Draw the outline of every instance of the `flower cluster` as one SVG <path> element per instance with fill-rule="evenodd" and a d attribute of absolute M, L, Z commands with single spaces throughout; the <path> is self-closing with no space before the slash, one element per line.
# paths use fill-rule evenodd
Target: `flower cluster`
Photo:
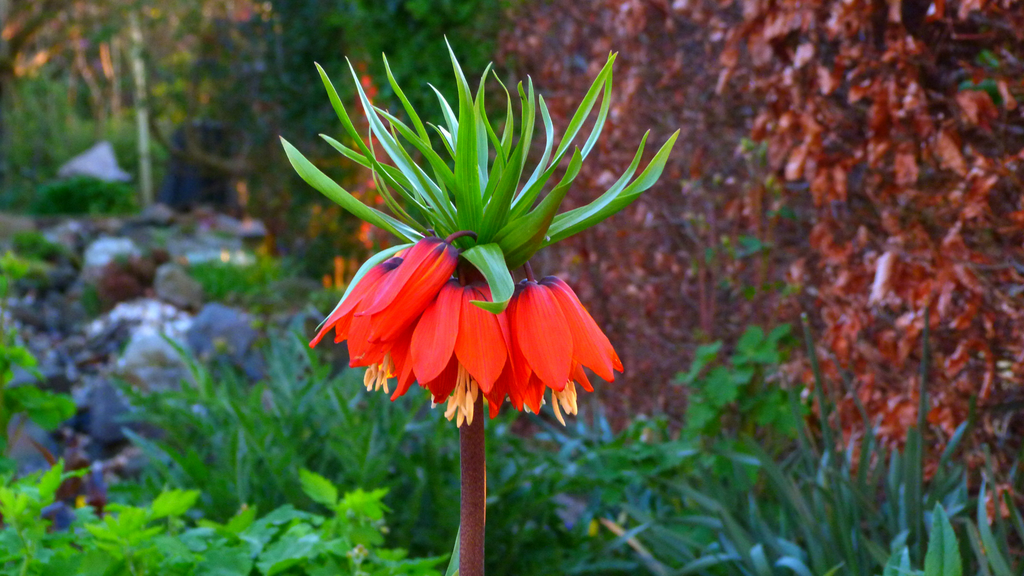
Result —
<path fill-rule="evenodd" d="M 491 290 L 485 282 L 467 281 L 468 274 L 453 278 L 460 266 L 459 250 L 445 240 L 429 236 L 366 272 L 339 307 L 327 318 L 310 345 L 315 347 L 333 328 L 336 342 L 347 341 L 351 367 L 368 367 L 363 381 L 368 390 L 384 389 L 394 400 L 407 392 L 414 381 L 431 392 L 434 404 L 446 403 L 446 418 L 472 424 L 476 399 L 483 394 L 493 419 L 506 397 L 517 410 L 528 409 L 538 414 L 545 401 L 545 391 L 550 388 L 552 408 L 557 419 L 564 424 L 562 412 L 577 414 L 577 384 L 589 392 L 593 390 L 583 367 L 610 382 L 623 367 L 610 343 L 568 285 L 551 275 L 538 281 L 529 278 L 517 285 L 507 308 L 496 314 L 474 305 L 474 301 L 491 301 Z M 396 379 L 393 393 L 389 379 Z"/>

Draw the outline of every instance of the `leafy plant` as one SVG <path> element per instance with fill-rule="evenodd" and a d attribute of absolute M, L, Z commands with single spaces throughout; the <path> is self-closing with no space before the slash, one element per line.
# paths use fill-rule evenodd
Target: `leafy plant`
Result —
<path fill-rule="evenodd" d="M 216 378 L 203 366 L 192 364 L 194 385 L 187 384 L 179 391 L 134 396 L 135 416 L 164 430 L 158 441 L 135 437 L 151 463 L 137 485 L 120 487 L 117 497 L 127 501 L 146 501 L 166 487 L 203 490 L 195 509 L 211 519 L 225 522 L 244 502 L 264 510 L 287 504 L 303 509 L 316 503 L 302 469 L 308 469 L 339 485 L 388 486 L 384 502 L 390 505 L 388 542 L 422 555 L 449 552 L 458 522 L 458 437 L 446 423 L 441 410 L 430 410 L 426 395 L 409 394 L 398 400 L 399 410 L 384 396 L 368 394 L 363 388 L 361 370 L 349 370 L 335 376 L 319 356 L 293 335 L 273 336 L 265 352 L 269 378 L 255 385 L 228 371 L 218 371 Z M 532 434 L 519 434 L 514 413 L 493 420 L 488 428 L 489 461 L 488 498 L 488 573 L 494 576 L 526 574 L 561 576 L 568 573 L 615 574 L 638 568 L 642 561 L 633 557 L 615 531 L 622 523 L 616 520 L 625 501 L 648 502 L 653 498 L 651 479 L 669 480 L 691 465 L 696 452 L 690 442 L 672 440 L 666 419 L 640 420 L 617 434 L 597 408 L 592 426 L 579 419 L 566 430 L 531 415 Z"/>
<path fill-rule="evenodd" d="M 68 250 L 62 246 L 49 241 L 44 235 L 39 232 L 33 231 L 17 232 L 12 239 L 12 246 L 15 253 L 24 258 L 34 259 L 48 261 L 52 261 L 62 256 L 68 255 Z"/>
<path fill-rule="evenodd" d="M 12 419 L 19 414 L 23 414 L 44 429 L 53 430 L 75 413 L 75 404 L 69 396 L 42 390 L 32 385 L 10 386 L 16 367 L 24 370 L 37 377 L 42 378 L 36 368 L 37 362 L 28 349 L 18 343 L 17 330 L 9 321 L 6 305 L 9 292 L 14 282 L 28 272 L 30 263 L 7 252 L 0 260 L 0 456 L 0 470 L 10 470 L 15 464 L 6 458 Z"/>
<path fill-rule="evenodd" d="M 677 376 L 676 383 L 687 387 L 688 391 L 684 434 L 690 438 L 704 442 L 738 434 L 752 435 L 759 432 L 763 440 L 775 445 L 786 445 L 796 436 L 798 427 L 804 416 L 802 404 L 797 411 L 792 410 L 789 394 L 779 381 L 776 369 L 784 358 L 790 337 L 790 325 L 782 324 L 766 335 L 761 327 L 753 326 L 747 328 L 728 357 L 719 359 L 723 343 L 719 341 L 698 347 L 690 370 Z"/>
<path fill-rule="evenodd" d="M 390 575 L 425 576 L 441 574 L 436 568 L 443 558 L 408 559 L 404 550 L 383 548 L 384 515 L 388 510 L 381 501 L 386 491 L 380 489 L 369 492 L 359 489 L 340 495 L 336 487 L 312 472 L 302 471 L 302 487 L 308 496 L 330 513 L 326 516 L 298 510 L 289 504 L 260 517 L 255 507 L 243 507 L 224 524 L 206 520 L 190 521 L 190 512 L 201 495 L 197 490 L 166 490 L 143 506 L 110 505 L 101 519 L 88 507 L 71 511 L 54 497 L 61 482 L 71 476 L 60 463 L 44 473 L 37 473 L 18 480 L 6 479 L 0 491 L 0 509 L 5 523 L 0 533 L 0 574 L 30 574 L 133 575 L 187 575 L 232 576 L 288 574 L 317 576 L 326 574 L 379 576 Z M 60 509 L 72 518 L 68 530 L 54 530 L 47 517 Z"/>
<path fill-rule="evenodd" d="M 267 257 L 258 257 L 254 263 L 248 265 L 213 261 L 196 263 L 189 266 L 188 274 L 202 285 L 204 293 L 209 299 L 217 301 L 232 301 L 239 302 L 258 295 L 266 291 L 268 285 L 284 277 L 284 270 L 279 259 Z"/>
<path fill-rule="evenodd" d="M 95 178 L 85 177 L 77 177 L 56 181 L 39 187 L 33 212 L 40 215 L 111 214 L 122 214 L 131 212 L 136 208 L 135 193 L 130 185 L 119 182 L 106 182 Z"/>
<path fill-rule="evenodd" d="M 961 424 L 938 458 L 930 478 L 926 480 L 923 435 L 927 391 L 922 389 L 919 425 L 911 429 L 903 449 L 891 448 L 878 439 L 869 425 L 865 437 L 851 439 L 844 450 L 836 449 L 842 423 L 831 419 L 809 331 L 804 330 L 813 366 L 822 442 L 816 443 L 798 416 L 797 450 L 779 459 L 750 437 L 742 441 L 742 451 L 722 451 L 718 454 L 732 465 L 732 473 L 678 479 L 664 484 L 676 497 L 674 506 L 664 509 L 632 507 L 631 516 L 640 524 L 638 537 L 650 547 L 662 570 L 676 569 L 681 573 L 782 575 L 830 574 L 866 576 L 891 573 L 890 552 L 902 550 L 896 566 L 924 565 L 927 574 L 935 552 L 923 552 L 929 515 L 934 525 L 939 513 L 956 517 L 971 509 L 966 470 L 955 454 L 970 427 L 970 420 Z M 992 497 L 998 511 L 1001 503 L 1008 507 L 1008 521 L 997 511 L 994 529 L 985 506 L 988 497 L 984 487 L 978 497 L 977 526 L 965 521 L 975 555 L 969 559 L 968 572 L 987 572 L 989 564 L 1001 574 L 1017 573 L 1004 567 L 1024 565 L 1010 543 L 1024 536 L 1024 524 L 1005 494 Z M 943 537 L 942 554 L 949 554 L 951 537 Z M 927 366 L 928 348 L 925 343 L 923 366 Z M 927 382 L 927 372 L 920 379 Z"/>

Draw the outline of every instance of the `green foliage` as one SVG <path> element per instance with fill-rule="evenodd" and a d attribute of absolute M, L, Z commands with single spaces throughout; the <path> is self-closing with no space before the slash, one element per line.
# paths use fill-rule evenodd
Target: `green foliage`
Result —
<path fill-rule="evenodd" d="M 337 500 L 331 484 L 390 488 L 383 501 L 390 506 L 388 542 L 419 554 L 449 553 L 458 523 L 459 493 L 458 436 L 439 410 L 430 410 L 428 395 L 410 393 L 393 403 L 385 395 L 366 393 L 358 370 L 347 370 L 337 377 L 304 342 L 290 335 L 276 335 L 265 352 L 269 378 L 253 386 L 242 377 L 222 370 L 215 379 L 205 368 L 193 365 L 195 385 L 180 390 L 132 397 L 138 416 L 166 431 L 158 441 L 134 437 L 151 461 L 135 490 L 121 490 L 120 498 L 146 500 L 166 487 L 203 490 L 196 509 L 212 520 L 225 521 L 244 503 L 268 510 L 283 505 L 305 508 Z M 687 442 L 671 441 L 666 421 L 638 421 L 621 434 L 614 434 L 596 406 L 593 426 L 578 420 L 566 430 L 531 416 L 536 433 L 525 437 L 513 432 L 514 413 L 488 421 L 488 573 L 497 576 L 527 574 L 560 576 L 568 573 L 615 574 L 641 566 L 615 535 L 599 527 L 600 519 L 619 515 L 623 501 L 645 502 L 652 498 L 651 479 L 670 480 L 696 454 Z"/>
<path fill-rule="evenodd" d="M 701 573 L 772 576 L 821 574 L 861 576 L 917 574 L 910 566 L 924 566 L 925 575 L 960 576 L 960 547 L 946 515 L 956 518 L 970 509 L 972 497 L 968 489 L 967 470 L 955 455 L 971 424 L 970 419 L 959 427 L 938 458 L 931 477 L 926 480 L 922 420 L 909 433 L 904 450 L 890 448 L 878 440 L 865 416 L 865 436 L 851 439 L 844 450 L 837 449 L 833 439 L 841 437 L 841 423 L 831 419 L 831 408 L 825 401 L 822 380 L 808 330 L 804 330 L 814 372 L 822 440 L 820 448 L 808 432 L 801 413 L 793 412 L 798 423 L 797 450 L 780 458 L 749 437 L 742 441 L 741 450 L 719 450 L 719 456 L 730 463 L 731 471 L 710 470 L 708 474 L 679 478 L 665 484 L 667 508 L 633 507 L 630 514 L 638 524 L 638 536 L 656 558 L 656 572 Z M 975 554 L 966 558 L 968 573 L 1009 575 L 1024 569 L 1024 556 L 1010 544 L 1024 537 L 1024 523 L 1012 522 L 1021 517 L 1004 493 L 990 496 L 997 510 L 1004 501 L 1011 512 L 1010 521 L 996 513 L 994 525 L 985 508 L 990 497 L 983 486 L 977 497 L 977 523 L 961 518 Z M 930 516 L 932 527 L 930 537 L 924 531 Z"/>
<path fill-rule="evenodd" d="M 13 481 L 8 478 L 0 489 L 0 509 L 5 523 L 0 535 L 0 574 L 25 575 L 69 574 L 118 576 L 167 575 L 234 576 L 288 574 L 294 575 L 439 576 L 438 566 L 445 558 L 408 559 L 405 550 L 383 548 L 384 514 L 388 508 L 381 503 L 385 490 L 355 490 L 338 497 L 337 490 L 324 479 L 307 471 L 303 471 L 323 496 L 323 486 L 330 486 L 335 498 L 320 501 L 328 515 L 310 514 L 287 504 L 259 518 L 255 507 L 243 507 L 223 524 L 208 520 L 191 521 L 191 510 L 201 496 L 196 490 L 165 490 L 145 506 L 110 505 L 101 519 L 89 508 L 75 509 L 70 527 L 65 531 L 53 531 L 41 512 L 55 503 L 55 494 L 62 481 L 70 476 L 59 463 L 49 471 Z"/>
<path fill-rule="evenodd" d="M 0 194 L 0 209 L 28 210 L 34 205 L 38 188 L 55 177 L 60 166 L 74 156 L 83 152 L 101 139 L 112 143 L 119 166 L 133 176 L 133 181 L 138 182 L 138 144 L 133 111 L 126 110 L 123 116 L 110 118 L 103 124 L 91 117 L 91 112 L 82 100 L 76 101 L 70 98 L 65 73 L 53 74 L 54 68 L 44 67 L 43 71 L 34 76 L 20 77 L 8 86 L 12 89 L 4 94 L 3 103 L 5 118 L 5 162 L 8 168 L 4 194 Z M 167 153 L 155 144 L 152 148 L 155 182 L 160 182 Z"/>
<path fill-rule="evenodd" d="M 216 301 L 229 301 L 235 303 L 243 303 L 247 300 L 265 294 L 270 284 L 284 277 L 284 270 L 279 259 L 267 257 L 259 257 L 254 263 L 246 265 L 216 261 L 203 262 L 190 265 L 188 269 L 189 275 L 200 283 L 207 298 Z"/>
<path fill-rule="evenodd" d="M 106 182 L 95 178 L 85 177 L 75 177 L 70 179 L 54 181 L 38 188 L 33 212 L 40 215 L 68 215 L 87 214 L 91 215 L 128 213 L 134 210 L 136 206 L 135 192 L 131 185 L 119 182 Z"/>
<path fill-rule="evenodd" d="M 676 383 L 688 388 L 685 433 L 688 438 L 706 441 L 720 439 L 724 433 L 731 437 L 738 433 L 752 435 L 760 432 L 760 437 L 771 445 L 788 444 L 796 435 L 798 426 L 804 416 L 803 408 L 792 410 L 789 394 L 777 377 L 777 369 L 790 345 L 790 325 L 782 324 L 766 335 L 760 327 L 752 326 L 745 331 L 728 357 L 718 358 L 724 343 L 720 341 L 698 347 L 690 370 L 677 376 Z"/>
<path fill-rule="evenodd" d="M 44 429 L 52 430 L 75 414 L 75 404 L 69 396 L 42 390 L 32 385 L 9 386 L 14 376 L 15 369 L 21 369 L 38 378 L 42 378 L 36 368 L 37 362 L 28 349 L 18 343 L 17 331 L 9 322 L 5 308 L 10 289 L 14 281 L 22 277 L 29 271 L 31 263 L 8 253 L 0 258 L 0 471 L 8 471 L 15 464 L 6 458 L 11 420 L 18 414 L 23 414 Z"/>
<path fill-rule="evenodd" d="M 61 245 L 50 242 L 42 233 L 34 231 L 17 232 L 12 238 L 13 248 L 14 252 L 24 258 L 49 261 L 53 261 L 60 257 L 68 254 L 68 250 Z"/>

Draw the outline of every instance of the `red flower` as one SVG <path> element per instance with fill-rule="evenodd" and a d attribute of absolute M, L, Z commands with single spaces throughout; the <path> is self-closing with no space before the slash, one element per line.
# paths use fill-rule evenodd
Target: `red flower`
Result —
<path fill-rule="evenodd" d="M 368 388 L 387 388 L 387 378 L 404 375 L 407 382 L 410 375 L 398 368 L 406 364 L 413 325 L 455 270 L 458 258 L 457 249 L 440 239 L 431 237 L 421 240 L 398 257 L 392 258 L 372 268 L 362 278 L 349 295 L 325 321 L 310 346 L 315 346 L 331 328 L 335 330 L 335 342 L 348 341 L 350 367 L 369 366 L 364 381 Z"/>
<path fill-rule="evenodd" d="M 574 415 L 577 411 L 575 383 L 579 384 L 587 391 L 593 390 L 582 367 L 589 368 L 606 381 L 614 380 L 614 370 L 623 371 L 622 364 L 607 338 L 570 288 L 558 278 L 549 276 L 539 282 L 527 281 L 519 286 L 510 303 L 508 310 L 510 321 L 512 370 L 509 397 L 515 407 L 520 410 L 524 405 L 536 413 L 542 404 L 545 387 L 552 390 L 552 407 L 558 420 L 564 424 L 559 408 Z"/>
<path fill-rule="evenodd" d="M 491 300 L 490 290 L 485 286 L 462 286 L 452 279 L 441 289 L 433 303 L 425 310 L 413 332 L 407 361 L 418 382 L 430 391 L 436 404 L 448 400 L 446 415 L 450 420 L 456 415 L 459 426 L 464 421 L 471 424 L 474 416 L 473 404 L 479 393 L 483 393 L 495 407 L 492 411 L 493 415 L 504 396 L 504 391 L 498 396 L 491 396 L 507 364 L 509 332 L 504 313 L 494 314 L 470 304 L 475 300 Z M 403 382 L 400 377 L 395 397 L 404 393 L 411 382 Z"/>

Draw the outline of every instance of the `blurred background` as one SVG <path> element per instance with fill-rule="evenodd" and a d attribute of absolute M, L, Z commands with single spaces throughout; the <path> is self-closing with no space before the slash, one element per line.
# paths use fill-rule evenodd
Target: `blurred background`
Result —
<path fill-rule="evenodd" d="M 356 120 L 355 81 L 381 106 L 400 111 L 380 55 L 425 121 L 443 118 L 431 86 L 455 98 L 445 37 L 470 76 L 492 63 L 508 88 L 530 79 L 548 103 L 556 131 L 562 130 L 610 51 L 618 52 L 609 124 L 565 203 L 570 208 L 597 196 L 626 168 L 643 133 L 650 129 L 649 155 L 678 128 L 683 132 L 660 182 L 623 214 L 536 257 L 534 269 L 565 278 L 609 335 L 627 368 L 622 378 L 582 400 L 579 421 L 561 431 L 549 416 L 506 416 L 493 424 L 489 553 L 497 574 L 636 573 L 751 573 L 760 566 L 737 542 L 776 538 L 804 548 L 806 564 L 866 575 L 879 565 L 863 550 L 833 559 L 812 553 L 832 545 L 765 520 L 745 504 L 745 494 L 764 494 L 767 513 L 781 519 L 788 507 L 756 471 L 777 465 L 800 487 L 829 443 L 844 450 L 849 473 L 886 466 L 892 454 L 917 445 L 917 479 L 932 502 L 1015 508 L 1024 393 L 1024 6 L 1015 0 L 315 0 L 307 2 L 231 0 L 0 0 L 0 247 L 10 250 L 3 306 L 4 347 L 28 350 L 35 368 L 12 361 L 4 386 L 44 389 L 56 398 L 3 414 L 10 470 L 38 470 L 53 456 L 102 471 L 96 501 L 142 502 L 166 486 L 202 489 L 201 515 L 223 521 L 244 505 L 310 504 L 298 488 L 297 468 L 310 468 L 346 488 L 390 486 L 395 515 L 390 540 L 418 554 L 446 554 L 457 524 L 457 451 L 453 433 L 417 397 L 395 406 L 363 394 L 341 347 L 302 348 L 364 258 L 392 240 L 348 215 L 297 179 L 279 146 L 283 135 L 348 190 L 368 203 L 382 203 L 369 172 L 341 157 L 317 135 L 343 136 L 313 63 L 325 68 Z M 900 504 L 881 498 L 877 515 L 832 530 L 867 530 L 885 551 L 908 525 Z M 820 518 L 885 490 L 861 477 L 863 493 L 835 497 Z M 1024 524 L 996 533 L 1015 567 Z M 486 88 L 493 118 L 504 114 L 504 93 L 494 81 Z M 747 531 L 726 536 L 723 510 L 734 510 Z M 705 489 L 723 499 L 717 505 L 692 492 Z M 773 561 L 795 551 L 766 547 Z M 1000 489 L 988 500 L 981 479 Z"/>

